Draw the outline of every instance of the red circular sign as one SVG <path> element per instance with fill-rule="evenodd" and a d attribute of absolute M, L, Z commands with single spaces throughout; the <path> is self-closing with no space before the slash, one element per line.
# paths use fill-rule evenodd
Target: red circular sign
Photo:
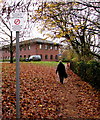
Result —
<path fill-rule="evenodd" d="M 17 26 L 18 25 L 20 24 L 20 19 L 15 19 L 14 22 Z"/>

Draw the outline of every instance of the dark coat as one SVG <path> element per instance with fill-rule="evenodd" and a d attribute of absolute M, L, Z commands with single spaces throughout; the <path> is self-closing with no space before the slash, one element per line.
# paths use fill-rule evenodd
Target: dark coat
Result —
<path fill-rule="evenodd" d="M 57 67 L 56 72 L 57 73 L 58 71 L 59 76 L 66 78 L 68 77 L 66 76 L 68 76 L 66 72 L 65 65 L 61 62 L 60 62 Z"/>

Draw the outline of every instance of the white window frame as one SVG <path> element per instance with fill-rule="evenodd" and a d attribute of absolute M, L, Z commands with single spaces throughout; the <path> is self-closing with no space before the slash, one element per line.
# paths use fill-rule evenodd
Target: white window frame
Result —
<path fill-rule="evenodd" d="M 45 49 L 47 50 L 48 49 L 48 45 L 45 45 Z"/>
<path fill-rule="evenodd" d="M 39 44 L 39 48 L 42 49 L 42 44 Z"/>

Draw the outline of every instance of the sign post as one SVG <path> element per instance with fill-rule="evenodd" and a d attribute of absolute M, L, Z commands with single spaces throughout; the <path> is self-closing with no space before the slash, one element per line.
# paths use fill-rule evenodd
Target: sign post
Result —
<path fill-rule="evenodd" d="M 16 118 L 19 119 L 20 119 L 20 85 L 19 72 L 19 68 L 20 70 L 19 65 L 19 31 L 16 31 Z"/>
<path fill-rule="evenodd" d="M 19 31 L 21 31 L 24 27 L 26 20 L 24 19 L 26 14 L 22 12 L 14 12 L 16 13 L 12 13 L 11 16 L 11 21 L 10 19 L 11 23 L 11 29 L 12 31 L 16 31 L 16 119 L 19 120 L 20 118 L 20 81 L 19 76 L 20 72 L 18 71 L 20 71 L 19 60 Z"/>

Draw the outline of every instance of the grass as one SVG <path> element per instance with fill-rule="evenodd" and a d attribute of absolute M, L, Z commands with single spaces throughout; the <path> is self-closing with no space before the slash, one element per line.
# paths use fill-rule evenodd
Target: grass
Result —
<path fill-rule="evenodd" d="M 34 64 L 46 65 L 46 66 L 57 66 L 58 62 L 55 62 L 55 61 L 32 61 L 32 62 L 29 62 Z M 29 63 L 28 61 L 27 63 Z M 26 63 L 26 62 L 25 62 Z"/>
<path fill-rule="evenodd" d="M 24 62 L 27 63 L 31 63 L 41 65 L 50 66 L 54 66 L 54 67 L 58 65 L 59 62 L 53 61 L 33 61 L 31 62 Z M 63 62 L 63 64 L 66 64 L 66 62 Z"/>
<path fill-rule="evenodd" d="M 56 62 L 56 61 L 31 61 L 31 62 L 22 62 L 22 63 L 33 63 L 33 64 L 46 65 L 46 66 L 57 66 L 57 65 L 59 62 Z M 62 63 L 67 64 L 65 62 Z M 14 63 L 16 63 L 14 62 Z M 21 62 L 21 61 L 20 61 Z"/>

